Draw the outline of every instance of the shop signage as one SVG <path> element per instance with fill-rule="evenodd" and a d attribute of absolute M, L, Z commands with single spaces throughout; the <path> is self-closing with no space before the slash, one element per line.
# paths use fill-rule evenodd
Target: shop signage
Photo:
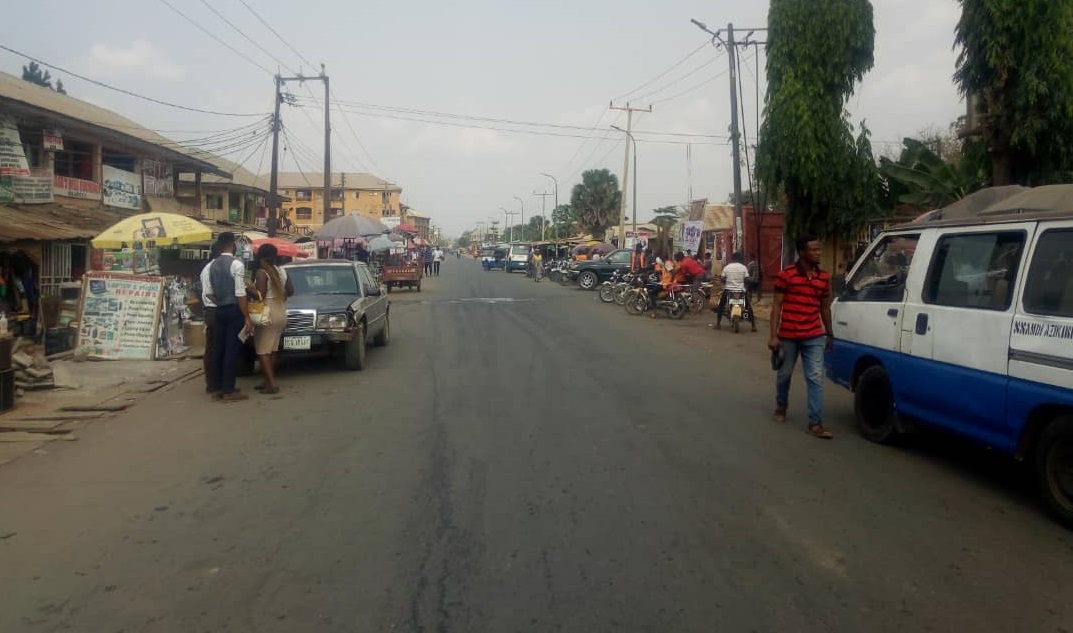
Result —
<path fill-rule="evenodd" d="M 688 221 L 684 223 L 682 231 L 683 235 L 683 245 L 685 250 L 689 250 L 695 253 L 699 251 L 703 229 L 703 221 Z"/>
<path fill-rule="evenodd" d="M 8 117 L 0 115 L 0 176 L 20 175 L 29 176 L 30 172 L 20 135 L 15 121 Z"/>
<path fill-rule="evenodd" d="M 388 217 L 378 218 L 381 223 L 386 227 L 393 229 L 397 228 L 401 223 L 401 217 L 396 216 L 394 217 Z"/>
<path fill-rule="evenodd" d="M 168 197 L 174 197 L 174 185 L 172 175 L 172 169 L 170 164 L 153 160 L 147 159 L 142 161 L 142 173 L 144 177 L 143 184 L 144 194 Z"/>
<path fill-rule="evenodd" d="M 43 149 L 50 151 L 63 151 L 64 147 L 62 134 L 57 130 L 43 130 L 42 134 L 43 144 Z"/>
<path fill-rule="evenodd" d="M 96 182 L 70 177 L 57 175 L 53 177 L 53 191 L 54 195 L 72 198 L 91 200 L 102 200 L 102 192 L 100 184 Z"/>
<path fill-rule="evenodd" d="M 52 176 L 10 176 L 10 189 L 14 203 L 33 204 L 48 203 L 53 202 Z"/>
<path fill-rule="evenodd" d="M 78 317 L 79 326 L 76 353 L 98 358 L 152 360 L 158 333 L 163 284 L 161 277 L 128 275 L 115 273 L 91 272 L 83 276 L 83 285 Z"/>
<path fill-rule="evenodd" d="M 109 206 L 135 210 L 141 210 L 142 204 L 142 195 L 141 176 L 137 174 L 106 165 L 102 167 L 103 183 L 102 191 L 104 203 Z"/>

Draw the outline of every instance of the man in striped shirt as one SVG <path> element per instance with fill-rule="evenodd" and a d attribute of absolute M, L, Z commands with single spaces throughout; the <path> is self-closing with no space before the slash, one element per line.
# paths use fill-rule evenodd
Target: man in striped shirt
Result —
<path fill-rule="evenodd" d="M 833 344 L 833 331 L 831 325 L 831 288 L 830 275 L 819 268 L 822 255 L 822 243 L 814 236 L 798 238 L 795 244 L 798 254 L 798 260 L 780 272 L 775 283 L 773 305 L 771 315 L 769 348 L 784 358 L 777 374 L 775 422 L 785 422 L 792 373 L 799 354 L 801 358 L 807 387 L 808 433 L 821 439 L 830 439 L 834 436 L 824 428 L 822 421 L 822 408 L 825 352 Z"/>

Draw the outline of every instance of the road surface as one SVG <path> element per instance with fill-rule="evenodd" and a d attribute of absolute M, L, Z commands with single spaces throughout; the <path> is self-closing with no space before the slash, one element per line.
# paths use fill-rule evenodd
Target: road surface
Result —
<path fill-rule="evenodd" d="M 121 416 L 81 429 L 78 442 L 59 443 L 0 468 L 0 632 L 412 631 L 416 632 L 609 631 L 1070 631 L 1073 627 L 1073 538 L 1039 511 L 1022 470 L 986 452 L 937 438 L 915 440 L 900 449 L 870 445 L 853 433 L 849 397 L 829 384 L 826 414 L 836 440 L 824 442 L 804 434 L 804 402 L 798 377 L 787 425 L 771 423 L 772 379 L 761 335 L 710 331 L 704 315 L 680 322 L 632 317 L 584 292 L 481 269 L 473 260 L 446 261 L 442 276 L 425 281 L 422 292 L 392 292 L 392 344 L 370 350 L 368 370 L 351 374 L 321 362 L 292 363 L 280 376 L 283 393 L 235 404 L 210 403 L 196 380 L 147 397 Z"/>

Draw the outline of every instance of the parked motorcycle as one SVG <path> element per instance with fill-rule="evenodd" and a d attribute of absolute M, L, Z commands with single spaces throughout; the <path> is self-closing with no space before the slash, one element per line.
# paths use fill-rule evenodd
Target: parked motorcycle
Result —
<path fill-rule="evenodd" d="M 652 309 L 663 309 L 668 317 L 677 320 L 681 319 L 689 312 L 689 287 L 673 283 L 669 288 L 653 301 L 648 286 L 633 287 L 627 294 L 624 308 L 632 315 L 641 315 Z"/>
<path fill-rule="evenodd" d="M 599 296 L 600 300 L 606 303 L 613 303 L 615 300 L 615 290 L 620 282 L 620 271 L 616 270 L 612 274 L 609 280 L 602 283 L 599 290 Z"/>

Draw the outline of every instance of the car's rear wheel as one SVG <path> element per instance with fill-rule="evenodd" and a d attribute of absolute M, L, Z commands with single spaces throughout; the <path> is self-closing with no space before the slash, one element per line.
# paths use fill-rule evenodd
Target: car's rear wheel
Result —
<path fill-rule="evenodd" d="M 364 323 L 358 323 L 355 327 L 352 340 L 345 344 L 345 353 L 344 362 L 346 370 L 355 371 L 359 371 L 365 368 L 366 360 L 366 332 Z"/>
<path fill-rule="evenodd" d="M 597 285 L 599 281 L 596 273 L 589 271 L 585 271 L 578 277 L 578 285 L 583 289 L 589 291 L 593 290 Z"/>
<path fill-rule="evenodd" d="M 1066 415 L 1051 422 L 1044 430 L 1036 446 L 1036 470 L 1043 500 L 1054 516 L 1067 528 L 1073 529 L 1073 416 Z"/>
<path fill-rule="evenodd" d="M 866 369 L 858 379 L 854 394 L 854 410 L 860 433 L 868 440 L 879 443 L 889 443 L 896 437 L 898 427 L 893 390 L 886 369 L 878 364 Z"/>

